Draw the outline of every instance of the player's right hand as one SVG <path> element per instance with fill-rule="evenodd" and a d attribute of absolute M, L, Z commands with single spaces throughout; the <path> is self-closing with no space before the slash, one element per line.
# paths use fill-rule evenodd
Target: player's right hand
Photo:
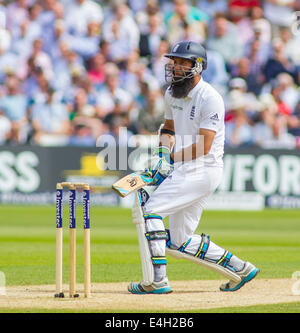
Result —
<path fill-rule="evenodd" d="M 158 147 L 155 151 L 149 162 L 149 165 L 147 169 L 145 169 L 144 174 L 153 178 L 153 182 L 152 185 L 160 185 L 165 179 L 174 169 L 173 162 L 170 156 L 170 150 L 166 147 Z"/>
<path fill-rule="evenodd" d="M 170 164 L 174 164 L 174 162 L 171 157 L 171 153 L 169 148 L 165 146 L 160 146 L 156 148 L 155 149 L 153 155 L 154 156 L 158 156 L 162 159 L 163 159 Z"/>

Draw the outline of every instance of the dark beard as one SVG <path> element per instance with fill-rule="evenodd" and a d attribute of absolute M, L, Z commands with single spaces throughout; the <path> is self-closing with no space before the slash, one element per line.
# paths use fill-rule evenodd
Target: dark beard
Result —
<path fill-rule="evenodd" d="M 190 78 L 187 78 L 179 82 L 175 82 L 170 85 L 171 93 L 172 97 L 177 98 L 183 98 L 187 97 L 188 93 L 191 91 L 194 86 L 194 77 Z"/>

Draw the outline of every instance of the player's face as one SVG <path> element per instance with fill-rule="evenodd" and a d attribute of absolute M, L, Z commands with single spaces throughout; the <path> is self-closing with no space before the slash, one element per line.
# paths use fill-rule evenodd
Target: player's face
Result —
<path fill-rule="evenodd" d="M 174 70 L 174 76 L 177 77 L 182 77 L 186 75 L 186 72 L 189 72 L 191 69 L 192 65 L 192 61 L 187 59 L 180 58 L 176 58 L 176 56 L 173 60 Z"/>
<path fill-rule="evenodd" d="M 194 87 L 195 83 L 194 78 L 195 74 L 192 70 L 193 66 L 193 62 L 191 60 L 175 57 L 174 56 L 172 63 L 166 65 L 166 80 L 170 80 L 172 84 L 171 85 L 172 96 L 176 98 L 185 98 L 188 94 L 190 90 Z"/>
<path fill-rule="evenodd" d="M 191 60 L 175 57 L 171 60 L 171 62 L 166 65 L 165 69 L 166 81 L 174 83 L 183 81 L 185 79 L 193 77 L 194 75 L 191 71 L 192 65 L 193 67 L 193 63 Z"/>

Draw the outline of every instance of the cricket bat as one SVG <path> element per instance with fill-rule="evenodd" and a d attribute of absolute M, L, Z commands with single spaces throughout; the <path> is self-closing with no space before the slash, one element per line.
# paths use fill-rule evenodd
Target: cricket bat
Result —
<path fill-rule="evenodd" d="M 153 180 L 151 177 L 142 174 L 137 172 L 138 173 L 132 173 L 122 178 L 116 182 L 112 185 L 112 189 L 121 197 L 125 197 L 130 194 L 137 190 L 141 189 L 143 187 L 151 184 Z"/>

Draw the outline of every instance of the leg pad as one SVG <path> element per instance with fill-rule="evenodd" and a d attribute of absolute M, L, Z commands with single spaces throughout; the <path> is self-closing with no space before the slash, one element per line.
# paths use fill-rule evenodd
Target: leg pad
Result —
<path fill-rule="evenodd" d="M 183 259 L 188 260 L 201 266 L 221 274 L 230 280 L 237 282 L 237 283 L 241 281 L 241 280 L 240 276 L 226 268 L 220 265 L 199 258 L 194 256 L 174 249 L 166 248 L 166 254 L 171 256 L 177 259 Z"/>

